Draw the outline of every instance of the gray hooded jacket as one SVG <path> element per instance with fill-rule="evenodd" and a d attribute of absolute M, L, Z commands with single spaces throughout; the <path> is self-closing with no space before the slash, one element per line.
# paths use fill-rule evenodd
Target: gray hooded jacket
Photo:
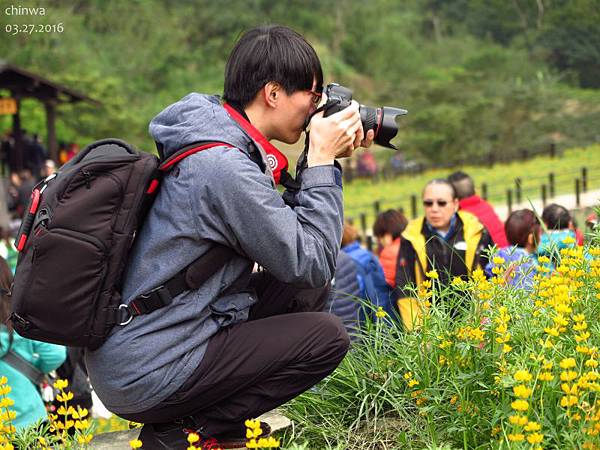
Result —
<path fill-rule="evenodd" d="M 219 296 L 227 287 L 249 275 L 255 262 L 283 282 L 315 287 L 323 286 L 332 279 L 341 238 L 343 218 L 343 203 L 340 171 L 333 166 L 321 166 L 305 169 L 301 175 L 301 189 L 294 194 L 288 206 L 276 189 L 269 169 L 265 172 L 248 156 L 256 151 L 265 163 L 265 153 L 228 114 L 215 97 L 192 93 L 158 114 L 150 124 L 150 133 L 156 141 L 162 144 L 167 155 L 195 142 L 224 142 L 236 148 L 216 147 L 189 156 L 180 162 L 164 179 L 159 193 L 133 248 L 124 283 L 123 296 L 125 303 L 165 282 L 208 250 L 214 242 L 232 247 L 241 255 L 231 260 L 198 290 L 184 292 L 173 300 L 171 304 L 149 314 L 136 317 L 126 326 L 116 326 L 102 348 L 86 354 L 86 362 L 93 387 L 104 404 L 115 413 L 135 413 L 148 410 L 178 390 L 201 362 L 209 339 L 221 328 L 247 319 L 249 308 L 257 300 L 249 293 Z"/>

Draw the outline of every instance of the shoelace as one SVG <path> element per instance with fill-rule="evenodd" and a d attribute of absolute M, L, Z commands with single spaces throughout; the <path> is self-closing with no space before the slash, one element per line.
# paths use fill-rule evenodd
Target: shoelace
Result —
<path fill-rule="evenodd" d="M 202 450 L 213 450 L 220 449 L 222 450 L 217 440 L 213 438 L 205 439 L 202 443 Z"/>

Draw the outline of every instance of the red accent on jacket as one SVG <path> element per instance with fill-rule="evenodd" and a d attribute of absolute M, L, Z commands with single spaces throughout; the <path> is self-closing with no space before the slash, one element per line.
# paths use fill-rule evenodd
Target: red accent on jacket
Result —
<path fill-rule="evenodd" d="M 268 141 L 264 135 L 231 106 L 226 103 L 223 106 L 231 116 L 253 140 L 260 144 L 268 156 L 267 161 L 273 174 L 274 179 L 276 184 L 279 184 L 282 171 L 288 169 L 288 161 L 286 156 L 282 153 L 272 144 Z"/>
<path fill-rule="evenodd" d="M 509 244 L 507 240 L 503 223 L 499 218 L 490 204 L 476 195 L 475 195 L 459 200 L 460 209 L 469 212 L 477 217 L 482 224 L 486 227 L 494 243 L 500 248 L 507 247 Z"/>

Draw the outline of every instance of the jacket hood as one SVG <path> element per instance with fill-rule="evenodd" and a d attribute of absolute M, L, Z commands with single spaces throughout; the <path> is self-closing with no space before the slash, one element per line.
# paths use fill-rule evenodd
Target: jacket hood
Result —
<path fill-rule="evenodd" d="M 221 142 L 229 144 L 243 150 L 248 146 L 250 139 L 230 116 L 220 103 L 218 97 L 195 93 L 191 93 L 176 102 L 170 105 L 153 118 L 149 125 L 149 131 L 154 140 L 162 145 L 165 158 L 171 155 L 185 146 L 199 142 Z"/>

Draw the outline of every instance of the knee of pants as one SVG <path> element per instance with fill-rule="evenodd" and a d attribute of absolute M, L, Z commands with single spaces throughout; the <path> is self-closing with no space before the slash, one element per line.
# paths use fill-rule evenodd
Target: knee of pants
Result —
<path fill-rule="evenodd" d="M 350 343 L 350 338 L 340 318 L 332 314 L 326 313 L 317 313 L 320 329 L 321 327 L 320 338 L 320 344 L 322 345 L 324 352 L 326 352 L 333 357 L 338 357 L 340 361 L 348 351 Z"/>

